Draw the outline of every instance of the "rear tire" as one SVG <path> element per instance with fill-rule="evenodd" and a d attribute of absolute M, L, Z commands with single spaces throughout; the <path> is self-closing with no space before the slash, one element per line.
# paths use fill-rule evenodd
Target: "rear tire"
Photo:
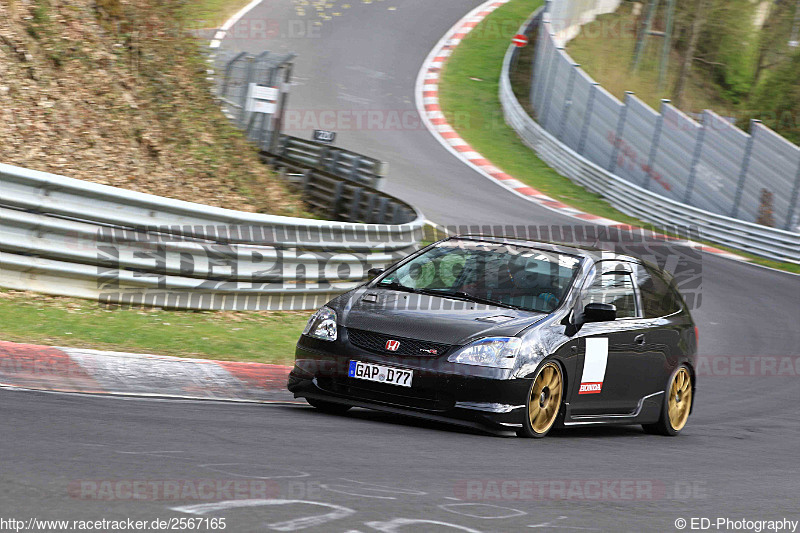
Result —
<path fill-rule="evenodd" d="M 558 363 L 554 361 L 549 361 L 542 366 L 537 373 L 529 390 L 523 427 L 517 430 L 517 435 L 526 438 L 544 438 L 553 426 L 559 414 L 563 398 L 564 382 L 562 370 Z"/>
<path fill-rule="evenodd" d="M 353 406 L 326 401 L 322 400 L 309 398 L 305 398 L 308 403 L 315 408 L 323 412 L 330 414 L 342 414 L 350 410 Z"/>
<path fill-rule="evenodd" d="M 680 365 L 671 376 L 666 388 L 659 421 L 652 424 L 642 424 L 645 433 L 669 436 L 675 436 L 679 434 L 687 423 L 693 400 L 693 385 L 690 369 L 685 365 Z"/>

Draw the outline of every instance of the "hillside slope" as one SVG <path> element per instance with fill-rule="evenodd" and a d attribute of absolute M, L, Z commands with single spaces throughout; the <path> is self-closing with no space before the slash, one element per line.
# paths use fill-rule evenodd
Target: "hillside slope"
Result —
<path fill-rule="evenodd" d="M 220 112 L 210 93 L 199 42 L 188 35 L 192 25 L 182 19 L 182 0 L 0 0 L 0 162 L 154 194 L 241 210 L 302 216 L 303 205 L 258 159 L 256 153 Z"/>

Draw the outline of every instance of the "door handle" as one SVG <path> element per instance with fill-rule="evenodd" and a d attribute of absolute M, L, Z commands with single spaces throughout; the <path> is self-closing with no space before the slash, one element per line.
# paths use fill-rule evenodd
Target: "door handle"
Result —
<path fill-rule="evenodd" d="M 635 343 L 639 345 L 644 345 L 645 343 L 645 335 L 643 334 L 639 334 L 641 335 L 636 336 L 634 340 Z"/>

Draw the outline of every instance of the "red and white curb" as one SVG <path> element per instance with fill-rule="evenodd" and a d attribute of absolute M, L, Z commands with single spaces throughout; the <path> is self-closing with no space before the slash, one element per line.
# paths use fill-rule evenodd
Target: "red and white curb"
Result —
<path fill-rule="evenodd" d="M 174 357 L 31 345 L 0 341 L 0 386 L 15 388 L 67 392 L 195 399 L 258 402 L 281 401 L 292 399 L 286 388 L 289 366 L 179 358 Z"/>
<path fill-rule="evenodd" d="M 624 231 L 638 228 L 579 210 L 554 199 L 516 179 L 495 166 L 466 142 L 447 121 L 442 111 L 439 100 L 440 74 L 446 62 L 465 37 L 483 20 L 511 0 L 489 0 L 469 13 L 453 26 L 435 46 L 426 59 L 418 75 L 416 85 L 416 100 L 417 108 L 427 128 L 442 145 L 457 157 L 480 174 L 517 195 L 540 206 L 581 221 L 619 229 Z M 746 258 L 724 250 L 696 242 L 686 241 L 690 245 L 703 251 L 734 260 L 749 262 Z M 663 239 L 679 241 L 678 239 L 643 230 L 644 234 Z"/>

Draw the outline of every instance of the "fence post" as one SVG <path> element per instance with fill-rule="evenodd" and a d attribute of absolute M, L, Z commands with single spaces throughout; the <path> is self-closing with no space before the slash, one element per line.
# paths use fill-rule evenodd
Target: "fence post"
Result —
<path fill-rule="evenodd" d="M 332 220 L 336 220 L 338 216 L 338 213 L 341 202 L 343 196 L 344 186 L 345 185 L 344 181 L 338 181 L 335 187 L 334 196 L 330 208 L 329 215 Z"/>
<path fill-rule="evenodd" d="M 747 174 L 749 168 L 753 146 L 754 145 L 757 128 L 761 121 L 752 118 L 750 125 L 750 134 L 743 158 L 741 169 L 735 193 L 734 201 L 730 216 L 733 218 L 737 218 Z"/>
<path fill-rule="evenodd" d="M 250 96 L 250 84 L 252 83 L 254 67 L 256 59 L 252 58 L 248 58 L 247 74 L 245 80 L 244 89 L 242 93 L 241 108 L 239 122 L 242 127 L 246 126 L 247 109 L 249 94 Z"/>
<path fill-rule="evenodd" d="M 627 116 L 630 98 L 634 93 L 631 91 L 625 91 L 626 96 L 624 104 L 621 110 L 615 135 L 614 144 L 611 157 L 608 168 L 609 172 L 614 173 L 616 169 L 619 152 Z"/>
<path fill-rule="evenodd" d="M 354 186 L 352 195 L 351 204 L 349 212 L 349 222 L 356 222 L 360 213 L 360 205 L 362 193 L 362 187 L 358 186 Z"/>
<path fill-rule="evenodd" d="M 567 120 L 572 106 L 572 97 L 574 90 L 574 85 L 577 74 L 577 69 L 581 66 L 578 64 L 573 62 L 568 83 L 567 90 L 565 97 L 565 102 L 560 122 L 560 129 L 557 137 L 559 141 L 563 141 L 563 136 L 565 132 Z"/>
<path fill-rule="evenodd" d="M 324 145 L 318 152 L 318 159 L 315 165 L 319 168 L 326 168 L 325 163 L 331 152 L 331 148 L 327 145 Z"/>
<path fill-rule="evenodd" d="M 553 59 L 550 65 L 550 70 L 545 91 L 545 95 L 552 101 L 552 95 L 554 79 L 559 67 L 560 51 L 565 49 L 562 47 L 557 47 L 553 53 Z M 547 130 L 549 131 L 547 127 L 550 121 L 551 112 L 546 112 L 543 117 L 540 113 L 539 119 L 540 124 Z"/>
<path fill-rule="evenodd" d="M 398 211 L 400 206 L 395 202 L 390 202 L 387 211 L 385 219 L 386 219 L 386 224 L 395 224 L 395 219 L 396 221 Z"/>
<path fill-rule="evenodd" d="M 708 126 L 708 121 L 707 114 L 704 114 L 702 123 L 698 135 L 691 165 L 690 172 L 684 197 L 683 203 L 690 204 L 690 201 L 696 178 L 696 169 L 699 163 L 702 154 L 702 150 L 705 138 L 705 134 Z"/>
<path fill-rule="evenodd" d="M 661 109 L 655 127 L 649 155 L 645 171 L 645 179 L 642 185 L 646 190 L 649 190 L 653 172 L 653 167 L 657 154 L 664 121 L 664 106 L 671 101 L 668 99 L 661 99 Z"/>
<path fill-rule="evenodd" d="M 281 65 L 283 72 L 283 79 L 280 80 L 279 95 L 279 102 L 272 128 L 270 143 L 270 149 L 277 149 L 281 131 L 283 127 L 284 118 L 289 96 L 289 88 L 291 84 L 293 69 L 292 59 L 294 59 L 294 54 L 288 54 Z"/>
<path fill-rule="evenodd" d="M 303 179 L 302 184 L 304 195 L 309 196 L 311 192 L 311 184 L 313 176 L 313 169 L 308 169 L 303 172 Z"/>
<path fill-rule="evenodd" d="M 786 230 L 792 231 L 791 227 L 792 225 L 795 211 L 800 195 L 800 164 L 799 162 L 795 181 L 790 198 L 789 206 L 786 221 L 784 228 Z"/>
<path fill-rule="evenodd" d="M 369 185 L 376 189 L 380 189 L 382 185 L 383 179 L 388 175 L 389 169 L 389 162 L 384 161 L 380 161 L 375 167 L 373 171 L 374 176 L 371 181 Z"/>
<path fill-rule="evenodd" d="M 241 52 L 228 62 L 226 66 L 222 85 L 220 89 L 220 96 L 224 98 L 227 97 L 227 93 L 231 78 L 234 65 L 243 57 L 247 56 L 247 52 Z"/>
<path fill-rule="evenodd" d="M 379 201 L 378 212 L 376 220 L 377 224 L 384 224 L 385 222 L 387 206 L 388 202 L 388 198 L 383 197 Z"/>
<path fill-rule="evenodd" d="M 394 204 L 395 206 L 392 217 L 392 224 L 399 224 L 402 219 L 403 221 L 406 216 L 407 210 L 399 204 Z"/>
<path fill-rule="evenodd" d="M 326 170 L 338 176 L 342 175 L 339 169 L 339 162 L 342 151 L 338 150 L 332 150 L 333 154 L 330 160 L 326 162 Z"/>
<path fill-rule="evenodd" d="M 374 217 L 375 203 L 379 196 L 375 193 L 369 193 L 368 199 L 367 206 L 366 210 L 364 214 L 364 223 L 368 224 L 373 223 Z"/>
<path fill-rule="evenodd" d="M 550 50 L 550 45 L 555 46 L 552 43 L 552 34 L 545 34 L 544 40 L 545 38 L 543 53 L 547 61 L 543 61 L 542 67 L 539 73 L 539 79 L 537 80 L 536 101 L 532 101 L 531 103 L 540 121 L 541 121 L 540 110 L 543 104 L 545 94 L 545 89 L 549 79 L 547 77 L 551 69 L 551 64 L 555 61 L 554 54 Z M 551 43 L 549 46 L 546 41 L 549 37 L 551 39 Z"/>
<path fill-rule="evenodd" d="M 590 91 L 589 98 L 586 109 L 584 123 L 581 132 L 577 152 L 581 155 L 583 155 L 586 141 L 593 111 L 597 88 L 599 84 L 597 82 L 593 82 Z"/>
<path fill-rule="evenodd" d="M 544 58 L 544 45 L 547 33 L 546 32 L 545 18 L 547 12 L 545 8 L 540 17 L 539 21 L 539 25 L 537 33 L 537 40 L 536 49 L 532 60 L 532 64 L 529 97 L 529 101 L 532 106 L 537 96 L 538 85 L 540 77 L 542 62 Z"/>
<path fill-rule="evenodd" d="M 289 140 L 289 136 L 279 136 L 279 141 L 278 148 L 276 154 L 282 157 L 286 157 L 288 150 Z"/>
<path fill-rule="evenodd" d="M 264 113 L 261 113 L 260 122 L 260 128 L 258 134 L 258 145 L 260 150 L 269 151 L 273 143 L 273 125 L 274 113 L 268 115 Z M 267 86 L 274 88 L 278 73 L 278 69 L 277 65 L 273 65 L 268 68 L 267 82 Z"/>
<path fill-rule="evenodd" d="M 261 113 L 251 112 L 247 122 L 247 135 L 250 140 L 258 144 L 259 149 L 263 149 L 262 142 L 262 134 L 265 126 L 266 116 Z M 269 79 L 273 74 L 271 65 L 273 62 L 270 58 L 270 51 L 265 51 L 255 57 L 253 62 L 255 74 L 249 81 L 248 88 L 250 83 L 260 84 L 264 83 L 263 72 L 260 68 L 262 64 L 266 65 L 266 82 L 269 83 Z"/>
<path fill-rule="evenodd" d="M 360 181 L 358 178 L 361 165 L 362 161 L 362 157 L 355 155 L 351 161 L 351 169 L 349 179 L 356 181 Z"/>

